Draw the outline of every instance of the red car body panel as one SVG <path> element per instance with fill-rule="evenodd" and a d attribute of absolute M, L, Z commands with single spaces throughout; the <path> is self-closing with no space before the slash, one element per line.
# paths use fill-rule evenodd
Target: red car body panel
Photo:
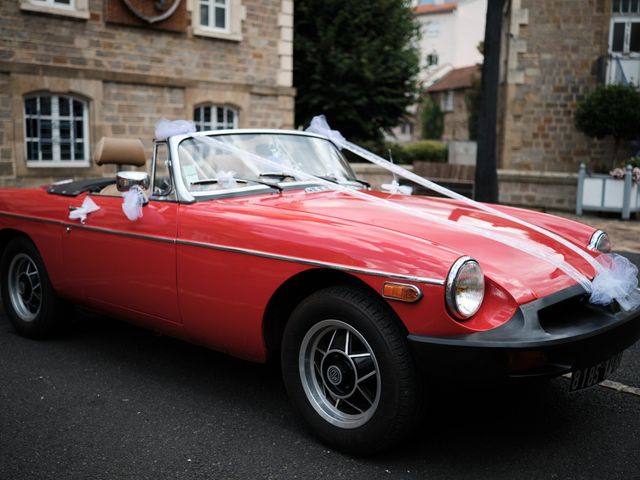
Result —
<path fill-rule="evenodd" d="M 131 223 L 121 211 L 122 198 L 97 195 L 90 196 L 101 209 L 89 215 L 84 225 L 68 219 L 69 206 L 80 206 L 86 194 L 70 197 L 50 194 L 44 189 L 0 190 L 0 230 L 17 230 L 29 236 L 41 253 L 54 288 L 62 296 L 86 306 L 136 322 L 148 327 L 244 358 L 261 361 L 268 356 L 262 330 L 266 306 L 280 286 L 296 275 L 314 268 L 345 270 L 379 293 L 385 281 L 394 281 L 394 275 L 435 280 L 431 282 L 411 281 L 423 291 L 423 298 L 415 304 L 387 301 L 402 320 L 409 333 L 442 336 L 489 330 L 511 319 L 518 306 L 575 284 L 574 280 L 556 268 L 521 251 L 488 238 L 463 231 L 465 225 L 482 226 L 511 237 L 530 241 L 563 258 L 591 278 L 594 273 L 586 261 L 551 239 L 511 222 L 471 209 L 455 201 L 428 197 L 409 197 L 370 193 L 457 222 L 462 228 L 439 225 L 341 193 L 329 191 L 310 193 L 302 190 L 202 201 L 190 205 L 152 200 L 144 209 L 143 218 Z M 443 281 L 455 260 L 469 254 L 478 260 L 486 276 L 485 301 L 477 314 L 466 322 L 455 321 L 445 307 Z M 557 232 L 581 247 L 585 248 L 595 229 L 572 221 L 534 212 L 495 206 L 504 211 Z"/>

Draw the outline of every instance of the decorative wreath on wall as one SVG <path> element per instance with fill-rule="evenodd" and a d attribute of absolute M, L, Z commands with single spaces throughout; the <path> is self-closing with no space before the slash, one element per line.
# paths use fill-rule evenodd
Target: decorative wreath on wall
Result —
<path fill-rule="evenodd" d="M 129 0 L 122 0 L 129 10 L 138 18 L 150 24 L 156 23 L 165 20 L 173 15 L 183 0 L 156 0 L 154 3 L 155 9 L 163 13 L 156 15 L 148 15 L 141 11 Z"/>

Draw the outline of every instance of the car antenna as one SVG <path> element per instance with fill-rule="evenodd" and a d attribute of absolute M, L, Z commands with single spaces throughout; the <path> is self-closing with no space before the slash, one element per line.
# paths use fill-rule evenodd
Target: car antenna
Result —
<path fill-rule="evenodd" d="M 393 163 L 394 165 L 391 148 L 388 149 L 389 159 L 392 165 Z M 397 179 L 397 176 L 395 172 L 392 172 L 393 176 L 393 182 L 400 184 L 399 183 Z"/>

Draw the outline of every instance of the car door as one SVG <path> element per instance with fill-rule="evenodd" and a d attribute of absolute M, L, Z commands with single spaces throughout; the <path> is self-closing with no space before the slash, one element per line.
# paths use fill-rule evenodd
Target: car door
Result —
<path fill-rule="evenodd" d="M 128 220 L 122 209 L 123 200 L 121 196 L 95 195 L 90 198 L 101 208 L 89 214 L 84 224 L 79 222 L 71 224 L 66 228 L 63 241 L 64 264 L 82 302 L 89 306 L 108 312 L 125 315 L 147 324 L 159 321 L 181 324 L 176 289 L 176 230 L 178 206 L 176 202 L 152 199 L 143 209 L 143 216 L 135 221 Z M 70 205 L 80 206 L 83 199 L 76 197 Z"/>

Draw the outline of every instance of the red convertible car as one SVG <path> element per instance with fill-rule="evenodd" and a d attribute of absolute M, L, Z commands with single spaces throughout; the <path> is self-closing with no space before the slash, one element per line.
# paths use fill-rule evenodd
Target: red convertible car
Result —
<path fill-rule="evenodd" d="M 54 332 L 65 319 L 66 306 L 76 304 L 254 362 L 279 357 L 289 399 L 313 432 L 330 446 L 361 455 L 387 448 L 406 434 L 423 408 L 429 377 L 492 379 L 557 376 L 571 371 L 570 390 L 582 389 L 600 382 L 617 367 L 621 353 L 640 337 L 640 310 L 590 304 L 584 288 L 555 266 L 476 232 L 478 228 L 527 243 L 565 260 L 586 277 L 594 278 L 593 267 L 574 251 L 533 230 L 453 200 L 376 192 L 356 177 L 338 148 L 327 138 L 305 132 L 273 130 L 233 130 L 176 135 L 154 143 L 150 174 L 130 170 L 148 163 L 140 140 L 103 139 L 96 150 L 95 162 L 129 168 L 113 178 L 59 183 L 40 188 L 0 190 L 0 284 L 4 308 L 15 329 L 25 336 L 42 338 Z M 611 249 L 605 233 L 575 222 L 541 213 L 498 206 L 494 207 L 559 234 L 594 256 Z M 327 186 L 327 182 L 452 221 L 452 225 L 433 224 Z M 221 146 L 225 144 L 325 180 L 318 182 L 247 162 Z M 138 217 L 124 215 L 122 194 L 134 188 L 147 193 Z"/>

